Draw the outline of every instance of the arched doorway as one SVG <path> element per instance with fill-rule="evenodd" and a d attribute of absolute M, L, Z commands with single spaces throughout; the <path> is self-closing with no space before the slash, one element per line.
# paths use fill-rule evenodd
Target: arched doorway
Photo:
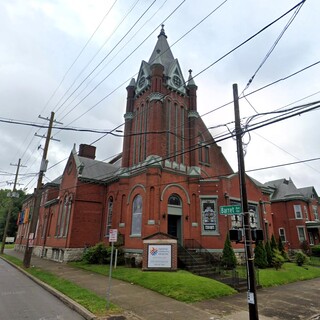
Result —
<path fill-rule="evenodd" d="M 177 238 L 179 244 L 182 244 L 182 202 L 180 198 L 177 194 L 173 194 L 169 197 L 168 202 L 168 216 L 167 223 L 168 221 L 167 232 L 168 234 L 173 236 Z"/>

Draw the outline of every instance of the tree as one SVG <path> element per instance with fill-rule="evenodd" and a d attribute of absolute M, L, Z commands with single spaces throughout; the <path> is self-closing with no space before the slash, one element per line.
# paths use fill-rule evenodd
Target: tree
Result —
<path fill-rule="evenodd" d="M 17 223 L 16 225 L 18 214 L 21 210 L 22 206 L 22 204 L 26 196 L 26 194 L 21 190 L 16 191 L 19 195 L 19 197 L 17 198 L 10 198 L 8 197 L 8 193 L 12 191 L 8 190 L 0 190 L 0 241 L 2 240 L 3 236 L 4 229 L 8 212 L 8 211 L 10 204 L 11 199 L 12 201 L 12 206 L 11 217 L 9 223 L 7 234 L 7 236 L 14 237 L 15 237 L 17 230 Z"/>
<path fill-rule="evenodd" d="M 276 240 L 273 234 L 272 233 L 271 242 L 270 244 L 272 252 L 275 250 L 278 250 L 278 246 L 276 242 Z"/>
<path fill-rule="evenodd" d="M 222 266 L 226 268 L 231 269 L 235 268 L 237 264 L 237 260 L 233 249 L 231 243 L 228 232 L 227 235 L 224 245 L 221 261 Z"/>
<path fill-rule="evenodd" d="M 288 260 L 288 256 L 282 241 L 281 238 L 282 237 L 279 237 L 278 244 L 278 249 L 283 257 L 284 257 L 285 260 Z"/>
<path fill-rule="evenodd" d="M 263 269 L 267 267 L 268 265 L 266 250 L 265 249 L 262 241 L 257 241 L 256 244 L 254 251 L 255 256 L 254 257 L 254 262 L 257 267 Z"/>
<path fill-rule="evenodd" d="M 265 245 L 266 256 L 267 258 L 268 266 L 270 267 L 272 266 L 272 262 L 273 254 L 271 248 L 271 246 L 269 240 L 268 240 Z"/>
<path fill-rule="evenodd" d="M 283 257 L 278 249 L 275 249 L 273 252 L 272 265 L 276 270 L 280 269 L 284 263 L 285 261 L 284 257 Z"/>

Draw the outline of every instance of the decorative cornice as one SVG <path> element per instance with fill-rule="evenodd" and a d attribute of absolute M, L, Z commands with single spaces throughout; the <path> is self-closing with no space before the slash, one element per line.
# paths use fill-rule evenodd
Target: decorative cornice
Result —
<path fill-rule="evenodd" d="M 133 116 L 133 112 L 128 112 L 124 114 L 124 118 L 125 120 L 129 120 L 133 119 L 134 115 Z"/>
<path fill-rule="evenodd" d="M 152 92 L 148 97 L 150 102 L 154 100 L 156 100 L 162 102 L 163 102 L 164 94 L 157 92 Z"/>
<path fill-rule="evenodd" d="M 199 118 L 199 113 L 197 111 L 193 110 L 191 110 L 190 112 L 189 110 L 188 117 L 191 118 Z"/>

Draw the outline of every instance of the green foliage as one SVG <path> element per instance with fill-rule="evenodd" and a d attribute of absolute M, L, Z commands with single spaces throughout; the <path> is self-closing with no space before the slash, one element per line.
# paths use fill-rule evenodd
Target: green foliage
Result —
<path fill-rule="evenodd" d="M 277 270 L 281 269 L 281 268 L 285 261 L 284 257 L 283 257 L 278 249 L 277 249 L 273 250 L 272 266 Z"/>
<path fill-rule="evenodd" d="M 228 232 L 227 235 L 224 245 L 221 261 L 221 263 L 224 268 L 231 269 L 235 268 L 237 264 L 237 260 L 233 249 L 231 243 Z"/>
<path fill-rule="evenodd" d="M 257 241 L 256 244 L 254 251 L 254 264 L 259 268 L 263 269 L 267 267 L 268 265 L 267 256 L 265 248 L 262 241 Z"/>
<path fill-rule="evenodd" d="M 285 251 L 283 243 L 281 239 L 281 237 L 279 237 L 278 242 L 278 249 L 281 253 L 282 255 L 284 251 Z"/>
<path fill-rule="evenodd" d="M 87 289 L 83 288 L 72 282 L 61 277 L 56 276 L 55 274 L 44 270 L 39 268 L 29 268 L 24 271 L 31 274 L 35 277 L 46 283 L 57 290 L 63 293 L 93 313 L 98 316 L 106 316 L 106 299 L 97 295 L 93 292 Z M 5 258 L 10 261 L 16 265 L 22 267 L 22 261 L 14 257 L 8 255 L 4 255 Z M 111 302 L 109 311 L 114 312 L 119 312 L 120 308 L 112 303 Z"/>
<path fill-rule="evenodd" d="M 16 223 L 17 222 L 18 214 L 21 210 L 23 201 L 26 197 L 26 195 L 23 190 L 19 190 L 16 192 L 20 195 L 19 196 L 18 198 L 10 198 L 6 195 L 10 192 L 12 191 L 7 189 L 5 190 L 0 190 L 0 240 L 2 240 L 6 220 L 9 209 L 11 205 L 11 199 L 12 201 L 12 206 L 11 215 L 8 228 L 7 235 L 7 236 L 11 237 L 15 237 L 17 231 L 17 227 L 18 227 Z"/>
<path fill-rule="evenodd" d="M 267 259 L 268 267 L 271 267 L 272 265 L 273 252 L 272 252 L 269 240 L 268 240 L 265 245 L 266 257 Z"/>
<path fill-rule="evenodd" d="M 275 235 L 272 235 L 270 244 L 272 252 L 273 252 L 273 251 L 278 249 L 278 244 L 277 246 L 276 240 L 274 236 Z"/>
<path fill-rule="evenodd" d="M 320 257 L 320 245 L 317 245 L 313 246 L 311 250 L 312 256 Z"/>
<path fill-rule="evenodd" d="M 180 270 L 176 272 L 158 271 L 143 271 L 139 268 L 129 268 L 120 266 L 112 270 L 112 277 L 121 280 L 150 289 L 171 298 L 188 303 L 206 300 L 234 294 L 236 291 L 227 285 L 209 278 L 198 276 L 184 270 Z M 71 265 L 88 270 L 91 272 L 96 272 L 107 276 L 109 273 L 109 266 L 97 265 L 89 265 L 82 262 L 72 262 Z"/>
<path fill-rule="evenodd" d="M 308 259 L 307 255 L 302 252 L 297 252 L 295 256 L 295 261 L 298 266 L 302 266 L 304 264 L 308 261 Z"/>
<path fill-rule="evenodd" d="M 111 247 L 108 247 L 105 243 L 101 242 L 102 243 L 99 243 L 94 246 L 87 249 L 86 250 L 83 255 L 83 261 L 89 264 L 110 264 L 111 252 Z M 120 248 L 116 248 L 118 249 L 117 264 L 119 265 L 123 265 L 124 263 L 124 253 L 122 249 Z M 115 255 L 115 251 L 114 249 L 114 253 Z"/>
<path fill-rule="evenodd" d="M 305 240 L 300 243 L 300 247 L 303 253 L 308 256 L 311 256 L 311 250 L 309 242 L 306 240 Z"/>
<path fill-rule="evenodd" d="M 320 268 L 318 267 L 308 266 L 308 268 L 302 268 L 298 266 L 294 263 L 289 263 L 285 262 L 280 270 L 276 270 L 272 268 L 263 269 L 259 270 L 259 282 L 262 287 L 266 287 L 277 286 L 294 282 L 299 281 L 316 278 L 320 278 Z"/>
<path fill-rule="evenodd" d="M 108 248 L 105 244 L 101 242 L 92 247 L 88 248 L 84 253 L 83 255 L 83 259 L 86 263 L 93 264 L 106 264 L 110 263 L 110 260 L 111 248 Z"/>
<path fill-rule="evenodd" d="M 285 261 L 288 261 L 288 256 L 282 241 L 280 237 L 279 236 L 278 243 L 278 249 L 283 257 L 284 257 Z"/>

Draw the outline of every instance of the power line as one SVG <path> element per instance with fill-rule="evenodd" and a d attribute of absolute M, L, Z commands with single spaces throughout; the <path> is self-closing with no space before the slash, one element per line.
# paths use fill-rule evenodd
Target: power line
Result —
<path fill-rule="evenodd" d="M 65 110 L 66 109 L 81 95 L 98 75 L 116 58 L 119 54 L 132 40 L 142 29 L 157 13 L 161 10 L 168 0 L 165 0 L 163 3 L 148 20 L 145 21 L 142 25 L 126 43 L 122 46 L 106 64 L 90 79 L 82 89 L 73 99 L 73 100 L 68 103 L 69 104 L 65 106 Z M 90 61 L 91 62 L 93 59 Z"/>
<path fill-rule="evenodd" d="M 154 4 L 155 4 L 156 0 L 154 0 L 149 6 L 140 16 L 124 35 L 117 43 L 108 53 L 97 65 L 81 82 L 75 89 L 62 104 L 59 108 L 60 109 L 70 98 L 82 85 L 97 69 L 109 56 L 125 38 L 134 28 L 136 25 L 149 10 Z M 87 95 L 68 112 L 61 118 L 63 119 L 79 105 L 91 92 Z M 96 86 L 95 88 L 92 90 L 95 90 Z"/>
<path fill-rule="evenodd" d="M 193 79 L 201 74 L 207 70 L 227 56 L 245 44 L 254 38 L 262 32 L 281 19 L 297 7 L 301 2 L 299 4 L 295 6 L 285 13 L 263 28 L 252 36 L 247 39 L 233 49 L 231 50 L 214 62 L 194 76 L 191 78 Z M 131 78 L 127 80 L 101 99 L 86 111 L 80 115 L 71 122 L 67 125 L 69 125 L 78 120 L 79 119 L 98 105 L 126 83 L 133 77 L 129 77 Z M 75 107 L 78 105 L 102 83 L 110 74 L 108 76 L 104 78 L 101 82 L 82 99 Z M 133 51 L 121 64 L 117 66 L 117 68 L 134 52 L 136 51 L 139 46 L 141 46 L 142 43 L 146 41 L 154 31 L 152 31 L 152 33 Z M 179 41 L 185 36 L 189 33 L 189 31 L 183 35 L 180 39 L 173 44 L 175 44 Z M 197 26 L 202 22 L 205 20 L 203 19 L 195 26 Z M 216 7 L 211 13 L 215 12 L 217 9 Z M 217 8 L 222 7 L 220 6 L 226 2 L 224 0 L 224 2 Z M 182 85 L 182 86 L 186 84 L 186 82 L 185 81 Z M 196 27 L 193 27 L 190 31 L 194 29 Z M 122 125 L 118 125 L 117 128 L 118 128 Z M 169 49 L 172 47 L 170 45 Z M 304 2 L 305 0 L 301 1 Z M 222 108 L 222 105 L 221 107 L 218 108 Z M 207 114 L 210 113 L 209 111 Z M 210 15 L 206 16 L 207 17 Z M 232 103 L 231 101 L 230 104 Z M 227 105 L 230 103 L 226 104 Z"/>
<path fill-rule="evenodd" d="M 284 34 L 292 23 L 298 14 L 303 5 L 305 1 L 306 0 L 303 0 L 299 6 L 297 7 L 292 16 L 287 23 L 276 40 L 273 44 L 260 64 L 257 69 L 249 80 L 241 95 L 243 94 L 244 96 L 244 91 L 246 91 L 249 87 L 254 79 L 256 75 L 265 63 L 272 53 Z M 256 111 L 255 108 L 254 111 Z"/>

